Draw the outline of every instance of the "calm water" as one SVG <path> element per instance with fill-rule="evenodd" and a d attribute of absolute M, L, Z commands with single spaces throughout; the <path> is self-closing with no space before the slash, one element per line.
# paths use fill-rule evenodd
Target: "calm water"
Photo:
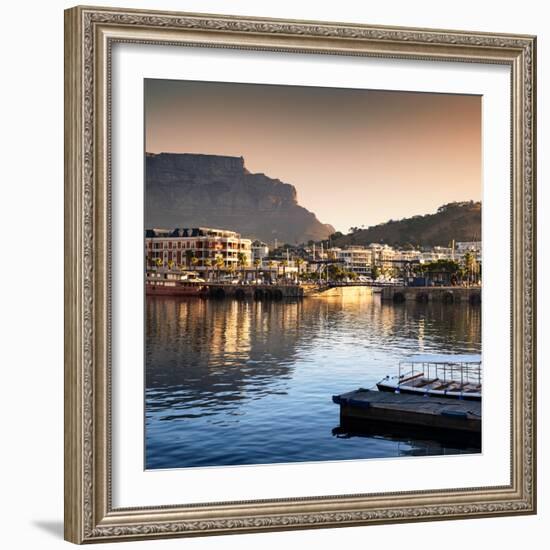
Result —
<path fill-rule="evenodd" d="M 378 296 L 371 296 L 366 289 L 343 289 L 331 298 L 308 298 L 296 303 L 201 300 L 197 298 L 148 297 L 146 321 L 146 465 L 148 469 L 353 459 L 476 452 L 480 450 L 458 444 L 387 433 L 359 434 L 339 426 L 339 407 L 332 403 L 331 396 L 361 387 L 371 387 L 387 374 L 393 374 L 400 358 L 415 352 L 479 352 L 481 348 L 481 311 L 479 306 L 432 304 L 382 304 Z"/>

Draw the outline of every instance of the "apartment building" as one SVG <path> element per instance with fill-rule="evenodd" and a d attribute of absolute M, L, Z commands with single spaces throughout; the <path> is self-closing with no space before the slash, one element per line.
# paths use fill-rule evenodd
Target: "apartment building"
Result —
<path fill-rule="evenodd" d="M 252 241 L 241 237 L 239 233 L 227 230 L 202 227 L 196 228 L 178 228 L 173 230 L 157 229 L 146 230 L 145 239 L 145 254 L 147 266 L 161 265 L 165 267 L 176 266 L 185 268 L 202 270 L 210 265 L 215 267 L 218 261 L 223 262 L 222 268 L 237 268 L 244 265 L 249 266 L 252 262 Z"/>

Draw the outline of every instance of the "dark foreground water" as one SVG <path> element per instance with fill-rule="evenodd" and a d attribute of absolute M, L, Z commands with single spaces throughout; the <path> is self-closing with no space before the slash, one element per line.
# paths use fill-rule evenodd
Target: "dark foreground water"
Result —
<path fill-rule="evenodd" d="M 481 311 L 479 306 L 434 304 L 386 304 L 366 290 L 343 289 L 335 297 L 309 298 L 293 303 L 284 302 L 218 301 L 195 298 L 147 297 L 146 319 L 146 468 L 172 468 L 353 459 L 480 452 L 462 442 L 434 440 L 430 436 L 380 432 L 367 434 L 339 425 L 339 407 L 331 402 L 331 396 L 361 387 L 371 387 L 387 374 L 393 374 L 401 357 L 418 352 L 479 352 L 481 348 Z"/>

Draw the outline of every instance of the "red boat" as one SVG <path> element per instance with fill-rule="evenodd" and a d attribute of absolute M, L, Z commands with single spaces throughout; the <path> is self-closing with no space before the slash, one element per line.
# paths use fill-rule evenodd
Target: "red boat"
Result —
<path fill-rule="evenodd" d="M 152 272 L 148 272 L 146 278 L 146 295 L 160 295 L 183 296 L 199 296 L 204 294 L 208 291 L 205 283 L 202 279 L 190 278 L 173 273 Z"/>

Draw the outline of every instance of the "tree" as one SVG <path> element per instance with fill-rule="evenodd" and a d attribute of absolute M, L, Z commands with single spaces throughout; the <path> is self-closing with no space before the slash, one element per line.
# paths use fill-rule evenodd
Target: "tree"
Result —
<path fill-rule="evenodd" d="M 380 268 L 376 265 L 372 267 L 371 272 L 371 276 L 373 280 L 377 280 L 380 276 L 381 275 Z"/>
<path fill-rule="evenodd" d="M 254 265 L 256 269 L 256 281 L 258 278 L 258 272 L 260 265 L 261 267 L 262 262 L 260 258 L 256 258 L 254 261 Z"/>
<path fill-rule="evenodd" d="M 272 271 L 275 266 L 275 262 L 273 260 L 269 260 L 268 265 L 269 270 L 269 274 L 270 282 L 272 279 Z"/>
<path fill-rule="evenodd" d="M 156 266 L 159 267 L 163 267 L 163 260 L 160 258 L 156 258 L 155 261 Z"/>
<path fill-rule="evenodd" d="M 328 273 L 331 280 L 336 281 L 341 281 L 349 276 L 349 272 L 345 270 L 341 267 L 337 265 L 333 264 L 328 266 Z"/>
<path fill-rule="evenodd" d="M 456 273 L 461 269 L 459 263 L 453 260 L 441 259 L 433 261 L 418 265 L 423 273 L 433 273 L 442 272 L 451 274 Z"/>
<path fill-rule="evenodd" d="M 283 268 L 283 279 L 286 279 L 286 268 L 288 265 L 288 261 L 285 259 L 283 259 L 280 263 L 280 264 Z"/>
<path fill-rule="evenodd" d="M 461 267 L 459 263 L 453 260 L 443 259 L 437 260 L 418 265 L 413 268 L 416 275 L 419 275 L 424 277 L 429 276 L 433 279 L 434 275 L 440 274 L 444 274 L 448 275 L 448 279 L 452 284 L 456 284 L 457 277 L 462 277 Z"/>
<path fill-rule="evenodd" d="M 297 269 L 297 273 L 298 279 L 300 278 L 301 268 L 304 262 L 303 258 L 299 257 L 297 257 L 295 261 L 295 262 Z"/>
<path fill-rule="evenodd" d="M 224 267 L 224 259 L 222 255 L 219 254 L 215 256 L 215 264 L 217 271 L 217 279 L 219 282 L 220 276 L 220 272 Z"/>
<path fill-rule="evenodd" d="M 192 265 L 192 261 L 195 257 L 195 252 L 192 250 L 188 249 L 185 251 L 185 255 L 187 267 L 189 267 Z"/>
<path fill-rule="evenodd" d="M 206 279 L 209 280 L 210 278 L 210 273 L 209 275 L 210 267 L 212 267 L 212 260 L 208 258 L 204 261 L 204 265 L 206 268 Z"/>
<path fill-rule="evenodd" d="M 474 278 L 474 274 L 476 266 L 476 260 L 474 255 L 471 251 L 467 251 L 464 255 L 464 266 L 466 270 L 468 284 L 472 283 Z"/>
<path fill-rule="evenodd" d="M 238 263 L 242 270 L 242 277 L 244 281 L 244 269 L 248 264 L 248 259 L 245 253 L 240 251 L 237 255 Z"/>

